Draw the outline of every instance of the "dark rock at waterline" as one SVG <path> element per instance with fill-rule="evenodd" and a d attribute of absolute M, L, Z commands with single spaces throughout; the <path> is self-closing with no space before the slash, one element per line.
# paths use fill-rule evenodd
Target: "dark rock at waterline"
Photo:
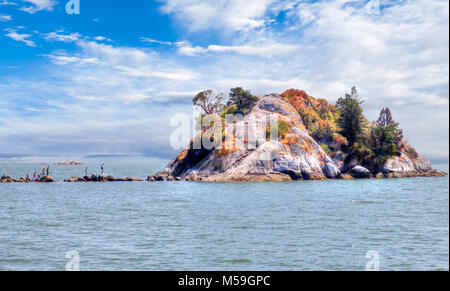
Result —
<path fill-rule="evenodd" d="M 55 182 L 55 179 L 53 177 L 49 176 L 43 176 L 45 177 L 42 177 L 36 182 L 49 183 Z"/>
<path fill-rule="evenodd" d="M 360 179 L 367 178 L 371 178 L 372 175 L 370 171 L 367 169 L 361 166 L 354 166 L 349 172 L 350 175 L 355 178 Z"/>
<path fill-rule="evenodd" d="M 328 163 L 324 166 L 323 171 L 326 177 L 330 179 L 334 179 L 338 178 L 341 174 L 341 172 L 339 168 L 336 164 L 332 163 Z"/>

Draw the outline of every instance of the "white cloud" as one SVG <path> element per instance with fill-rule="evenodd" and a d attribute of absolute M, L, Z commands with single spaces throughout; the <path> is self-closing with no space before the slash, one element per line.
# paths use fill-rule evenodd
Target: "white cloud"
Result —
<path fill-rule="evenodd" d="M 12 6 L 16 6 L 17 4 L 17 3 L 10 1 L 4 0 L 0 2 L 0 6 L 9 6 L 7 5 Z"/>
<path fill-rule="evenodd" d="M 201 0 L 165 0 L 161 10 L 163 13 L 172 14 L 177 18 L 182 25 L 186 26 L 189 31 L 193 32 L 224 28 L 228 29 L 232 32 L 237 31 L 246 31 L 258 28 L 263 27 L 266 21 L 265 14 L 267 9 L 274 0 L 219 0 L 215 1 Z"/>
<path fill-rule="evenodd" d="M 0 15 L 0 22 L 4 22 L 11 21 L 13 19 L 11 15 Z"/>
<path fill-rule="evenodd" d="M 291 53 L 296 52 L 300 49 L 300 45 L 291 45 L 276 43 L 267 42 L 265 43 L 256 44 L 248 45 L 226 46 L 220 45 L 210 45 L 206 48 L 198 47 L 200 46 L 192 47 L 191 45 L 187 45 L 179 47 L 178 51 L 182 54 L 186 55 L 191 56 L 209 52 L 222 53 L 230 53 L 246 55 L 254 56 L 269 57 L 282 55 L 286 55 Z"/>
<path fill-rule="evenodd" d="M 55 0 L 23 0 L 23 1 L 31 4 L 31 6 L 29 6 L 21 7 L 20 10 L 33 14 L 39 11 L 45 10 L 48 11 L 52 11 L 54 6 L 59 3 Z"/>
<path fill-rule="evenodd" d="M 6 35 L 8 37 L 19 42 L 23 42 L 26 45 L 31 47 L 35 47 L 37 45 L 31 40 L 28 39 L 33 36 L 29 34 L 23 34 L 16 31 L 18 30 L 9 28 L 4 30 L 8 32 Z"/>
<path fill-rule="evenodd" d="M 79 33 L 72 33 L 66 34 L 65 35 L 64 30 L 57 30 L 57 31 L 49 33 L 44 35 L 44 37 L 47 41 L 51 41 L 70 42 L 74 42 L 80 39 L 81 38 L 81 34 Z"/>

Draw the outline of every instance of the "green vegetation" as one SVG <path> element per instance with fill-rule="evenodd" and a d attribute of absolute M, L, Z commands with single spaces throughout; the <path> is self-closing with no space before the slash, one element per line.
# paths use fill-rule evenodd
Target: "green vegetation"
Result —
<path fill-rule="evenodd" d="M 407 156 L 412 160 L 416 160 L 419 156 L 419 155 L 416 150 L 412 147 L 410 146 L 406 151 Z"/>
<path fill-rule="evenodd" d="M 331 156 L 333 153 L 333 152 L 327 144 L 322 144 L 324 143 L 320 144 L 321 148 L 323 149 L 325 153 Z"/>
<path fill-rule="evenodd" d="M 316 99 L 308 95 L 305 91 L 292 89 L 288 90 L 282 94 L 297 110 L 301 117 L 306 129 L 328 155 L 342 159 L 347 163 L 355 160 L 362 165 L 372 169 L 379 169 L 387 160 L 400 155 L 403 150 L 411 159 L 417 159 L 418 155 L 413 148 L 406 146 L 402 143 L 402 132 L 398 125 L 393 119 L 389 108 L 383 108 L 376 123 L 369 123 L 364 116 L 362 106 L 363 102 L 354 86 L 349 94 L 338 100 L 336 106 L 331 106 L 325 99 Z"/>
<path fill-rule="evenodd" d="M 363 131 L 365 124 L 365 120 L 361 106 L 363 102 L 358 93 L 356 88 L 354 86 L 351 90 L 351 94 L 346 94 L 344 98 L 339 98 L 336 105 L 338 112 L 338 123 L 341 129 L 340 132 L 349 142 L 350 146 L 357 142 L 359 138 Z"/>
<path fill-rule="evenodd" d="M 245 90 L 240 87 L 235 87 L 237 88 L 232 88 L 230 91 L 229 97 L 229 101 L 227 105 L 236 105 L 238 110 L 241 111 L 247 111 L 251 110 L 251 109 L 259 99 L 255 96 L 253 96 L 249 90 Z"/>
<path fill-rule="evenodd" d="M 278 136 L 279 138 L 283 138 L 286 137 L 287 134 L 291 128 L 291 127 L 287 122 L 278 120 Z"/>
<path fill-rule="evenodd" d="M 399 124 L 394 121 L 391 114 L 389 108 L 384 108 L 381 112 L 378 120 L 375 127 L 371 128 L 370 135 L 371 138 L 369 139 L 371 147 L 380 165 L 384 164 L 386 161 L 395 156 L 399 156 L 401 153 L 398 147 L 398 145 L 402 138 L 403 137 L 402 130 L 398 128 Z"/>

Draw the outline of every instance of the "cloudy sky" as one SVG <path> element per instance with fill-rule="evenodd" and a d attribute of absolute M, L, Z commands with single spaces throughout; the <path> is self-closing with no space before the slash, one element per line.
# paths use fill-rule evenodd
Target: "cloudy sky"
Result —
<path fill-rule="evenodd" d="M 132 0 L 128 1 L 80 0 L 80 15 L 66 14 L 66 0 L 0 0 L 0 161 L 21 160 L 43 157 L 139 156 L 169 159 L 176 151 L 170 148 L 169 138 L 174 129 L 169 123 L 172 116 L 178 113 L 192 114 L 191 99 L 195 93 L 206 88 L 227 93 L 230 87 L 242 86 L 257 94 L 280 92 L 290 88 L 304 89 L 313 96 L 327 99 L 333 103 L 356 85 L 365 101 L 364 108 L 367 118 L 375 120 L 382 107 L 388 106 L 404 130 L 405 135 L 418 151 L 436 163 L 448 162 L 449 142 L 449 0 L 366 0 L 356 1 L 344 0 L 312 1 L 290 0 Z"/>

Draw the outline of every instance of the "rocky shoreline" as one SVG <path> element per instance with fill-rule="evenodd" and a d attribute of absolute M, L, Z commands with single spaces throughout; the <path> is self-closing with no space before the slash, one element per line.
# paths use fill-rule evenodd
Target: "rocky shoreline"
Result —
<path fill-rule="evenodd" d="M 240 179 L 232 180 L 234 179 L 223 179 L 214 175 L 209 177 L 201 176 L 192 176 L 184 178 L 165 175 L 163 174 L 149 175 L 145 180 L 140 178 L 132 177 L 126 177 L 116 178 L 110 175 L 96 175 L 81 177 L 73 176 L 70 178 L 62 181 L 66 183 L 77 183 L 98 182 L 102 183 L 111 182 L 155 182 L 166 181 L 175 182 L 179 181 L 192 182 L 251 182 L 274 181 L 312 180 L 326 180 L 326 178 L 319 179 L 315 178 L 308 179 L 304 177 L 300 177 L 296 178 L 291 175 L 283 173 L 272 173 L 274 174 L 258 175 L 248 175 Z M 367 169 L 357 166 L 346 174 L 341 174 L 335 179 L 372 179 L 395 178 L 433 177 L 444 177 L 448 175 L 447 173 L 434 169 L 422 172 L 386 173 L 379 173 L 375 175 L 371 174 Z M 50 183 L 59 182 L 50 176 L 44 176 L 37 180 L 33 180 L 22 177 L 16 179 L 5 173 L 0 179 L 0 183 Z"/>

